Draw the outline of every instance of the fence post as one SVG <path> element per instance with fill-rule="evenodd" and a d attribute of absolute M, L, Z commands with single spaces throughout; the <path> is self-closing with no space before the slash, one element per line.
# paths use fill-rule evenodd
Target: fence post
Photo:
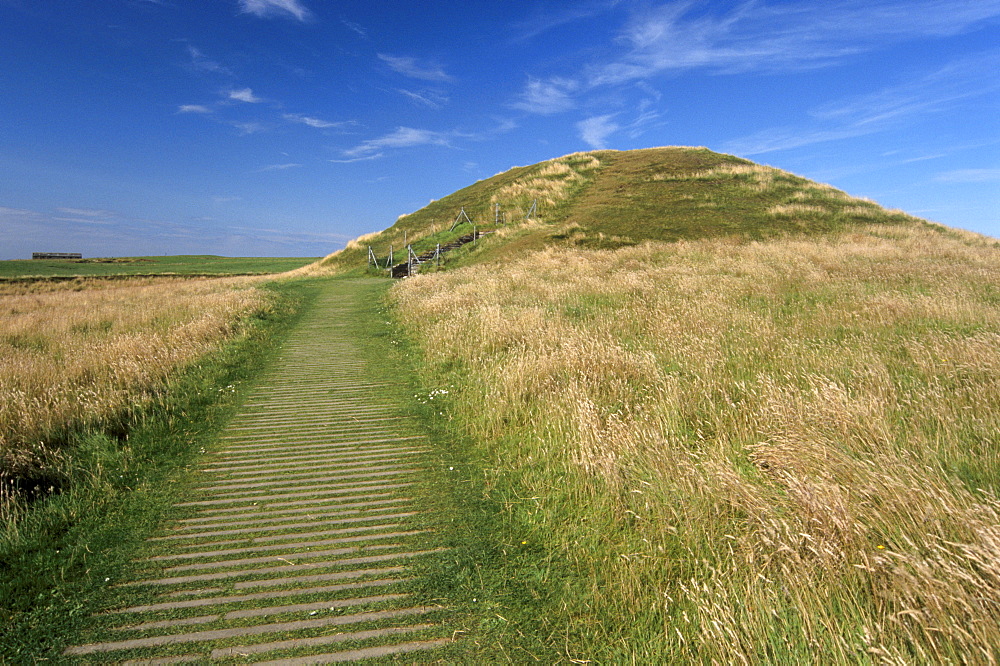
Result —
<path fill-rule="evenodd" d="M 412 245 L 407 246 L 408 254 L 407 259 L 408 273 L 408 277 L 412 276 L 413 263 L 419 264 L 420 262 L 418 258 L 415 254 L 412 249 Z"/>

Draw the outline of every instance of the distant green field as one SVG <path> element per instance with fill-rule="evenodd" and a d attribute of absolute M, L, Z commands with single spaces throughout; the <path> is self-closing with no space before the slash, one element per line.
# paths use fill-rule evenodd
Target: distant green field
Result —
<path fill-rule="evenodd" d="M 16 260 L 0 261 L 0 278 L 98 276 L 121 275 L 149 275 L 168 274 L 191 275 L 273 274 L 292 270 L 314 262 L 318 258 L 286 257 L 225 257 L 210 255 L 179 255 L 75 260 Z"/>

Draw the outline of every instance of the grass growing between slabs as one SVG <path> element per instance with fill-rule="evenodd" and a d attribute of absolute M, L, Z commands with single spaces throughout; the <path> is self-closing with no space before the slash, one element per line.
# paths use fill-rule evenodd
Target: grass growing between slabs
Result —
<path fill-rule="evenodd" d="M 467 445 L 469 505 L 488 507 L 482 524 L 495 532 L 495 546 L 477 556 L 504 572 L 481 620 L 507 639 L 532 631 L 537 649 L 555 649 L 565 658 L 612 662 L 829 663 L 990 662 L 998 656 L 1000 481 L 1000 250 L 989 240 L 919 224 L 852 226 L 820 236 L 794 236 L 750 243 L 711 239 L 598 251 L 551 248 L 490 272 L 487 265 L 406 280 L 392 289 L 398 311 L 420 354 L 423 382 L 447 391 L 445 408 L 435 406 L 441 429 Z M 535 617 L 520 613 L 524 601 Z"/>
<path fill-rule="evenodd" d="M 98 420 L 61 434 L 60 492 L 32 501 L 9 499 L 0 544 L 0 625 L 4 626 L 0 649 L 0 662 L 21 663 L 59 656 L 59 647 L 71 642 L 86 618 L 131 567 L 134 556 L 173 503 L 184 495 L 186 472 L 232 412 L 245 383 L 252 380 L 268 360 L 283 331 L 294 322 L 298 309 L 311 297 L 313 286 L 308 280 L 260 285 L 267 306 L 245 311 L 227 341 L 168 376 L 157 390 L 157 399 L 130 410 L 130 418 L 109 430 Z"/>

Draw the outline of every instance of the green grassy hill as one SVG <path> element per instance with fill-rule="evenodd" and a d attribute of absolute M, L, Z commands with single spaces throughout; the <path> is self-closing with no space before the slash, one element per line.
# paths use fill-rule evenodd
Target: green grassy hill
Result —
<path fill-rule="evenodd" d="M 876 223 L 895 224 L 919 222 L 914 218 L 781 170 L 702 148 L 670 147 L 627 151 L 606 150 L 573 154 L 530 166 L 514 168 L 460 190 L 409 215 L 401 216 L 391 228 L 353 240 L 346 248 L 323 259 L 318 265 L 348 271 L 365 265 L 369 245 L 383 263 L 392 245 L 397 262 L 403 258 L 405 244 L 412 244 L 418 253 L 472 229 L 466 222 L 451 230 L 462 209 L 481 230 L 498 230 L 497 236 L 474 248 L 464 248 L 447 258 L 452 266 L 497 258 L 550 246 L 570 246 L 606 249 L 634 245 L 649 240 L 670 241 L 725 237 L 754 241 L 791 234 L 833 232 L 851 225 Z M 498 203 L 502 224 L 496 224 Z"/>

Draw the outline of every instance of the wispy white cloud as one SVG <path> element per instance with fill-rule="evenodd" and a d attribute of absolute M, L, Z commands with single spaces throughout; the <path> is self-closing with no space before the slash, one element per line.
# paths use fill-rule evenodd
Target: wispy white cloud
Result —
<path fill-rule="evenodd" d="M 356 23 L 345 20 L 341 20 L 342 24 L 356 34 L 362 38 L 367 39 L 368 37 L 367 31 L 360 25 Z"/>
<path fill-rule="evenodd" d="M 142 225 L 144 221 L 125 217 L 115 211 L 67 206 L 44 211 L 0 207 L 0 225 L 5 241 L 0 249 L 0 258 L 29 258 L 32 251 L 53 251 L 80 252 L 87 256 L 109 256 L 114 250 L 115 244 L 127 237 L 136 226 Z"/>
<path fill-rule="evenodd" d="M 311 15 L 309 11 L 300 0 L 239 0 L 243 12 L 255 15 L 262 18 L 273 16 L 283 16 L 290 15 L 300 21 L 306 21 Z"/>
<path fill-rule="evenodd" d="M 551 30 L 583 20 L 590 19 L 605 13 L 622 4 L 622 0 L 578 0 L 572 3 L 560 4 L 553 10 L 539 4 L 531 15 L 523 21 L 514 25 L 513 29 L 516 33 L 512 41 L 516 43 L 530 40 Z"/>
<path fill-rule="evenodd" d="M 577 123 L 577 128 L 580 134 L 581 139 L 594 149 L 602 149 L 606 148 L 606 142 L 609 137 L 620 129 L 619 125 L 612 120 L 618 114 L 610 114 L 591 117 Z"/>
<path fill-rule="evenodd" d="M 950 171 L 942 173 L 936 176 L 935 180 L 939 182 L 954 183 L 986 183 L 995 182 L 1000 183 L 1000 168 L 980 168 L 976 169 L 963 169 Z"/>
<path fill-rule="evenodd" d="M 946 156 L 946 153 L 935 153 L 937 154 L 923 155 L 902 159 L 897 162 L 898 165 L 904 165 L 939 159 Z"/>
<path fill-rule="evenodd" d="M 248 237 L 270 244 L 281 246 L 294 246 L 324 244 L 328 247 L 317 254 L 326 252 L 351 240 L 352 236 L 331 232 L 297 231 L 285 229 L 264 228 L 232 225 L 225 228 L 230 233 Z"/>
<path fill-rule="evenodd" d="M 799 2 L 789 3 L 744 2 L 723 13 L 706 13 L 702 5 L 691 2 L 674 2 L 634 15 L 619 38 L 630 47 L 625 56 L 595 67 L 586 74 L 590 85 L 621 83 L 646 78 L 665 71 L 704 68 L 727 72 L 798 70 L 825 66 L 856 54 L 881 49 L 889 45 L 917 38 L 955 35 L 988 21 L 1000 18 L 1000 0 L 977 0 L 973 2 L 955 2 L 951 0 L 851 0 L 835 3 Z"/>
<path fill-rule="evenodd" d="M 259 103 L 263 100 L 256 96 L 254 94 L 250 88 L 246 88 L 238 90 L 230 90 L 227 95 L 228 99 L 248 103 Z"/>
<path fill-rule="evenodd" d="M 731 141 L 725 146 L 726 150 L 742 155 L 755 155 L 877 133 L 911 122 L 915 118 L 944 113 L 973 98 L 1000 92 L 1000 80 L 994 74 L 1000 70 L 1000 51 L 989 51 L 960 59 L 921 77 L 872 93 L 838 101 L 813 110 L 810 122 L 799 126 L 775 127 Z"/>
<path fill-rule="evenodd" d="M 492 119 L 496 122 L 496 126 L 487 133 L 490 135 L 500 135 L 505 134 L 520 128 L 520 124 L 515 120 L 511 118 L 504 118 L 501 117 Z"/>
<path fill-rule="evenodd" d="M 38 215 L 37 211 L 26 209 L 13 208 L 0 206 L 0 216 L 13 218 L 14 217 L 33 217 Z"/>
<path fill-rule="evenodd" d="M 1000 20 L 1000 0 L 845 0 L 837 2 L 750 0 L 732 4 L 677 0 L 633 11 L 614 43 L 603 46 L 609 56 L 593 60 L 588 66 L 567 75 L 530 79 L 514 107 L 533 113 L 552 114 L 577 107 L 576 97 L 601 87 L 641 83 L 658 76 L 694 70 L 722 73 L 800 71 L 830 66 L 851 57 L 915 39 L 951 36 Z M 568 11 L 565 20 L 572 20 L 576 13 Z"/>
<path fill-rule="evenodd" d="M 188 44 L 187 48 L 190 59 L 190 67 L 199 71 L 231 75 L 232 73 L 229 69 L 205 56 L 199 49 L 192 45 Z"/>
<path fill-rule="evenodd" d="M 435 110 L 443 108 L 450 100 L 449 97 L 439 92 L 430 90 L 414 91 L 402 89 L 397 89 L 398 92 L 418 104 Z"/>
<path fill-rule="evenodd" d="M 620 119 L 621 113 L 614 113 L 589 117 L 575 124 L 581 139 L 594 149 L 606 149 L 610 137 L 621 132 L 633 140 L 638 138 L 652 127 L 657 125 L 660 117 L 658 112 L 650 109 L 644 105 L 640 105 L 637 116 L 628 123 Z"/>
<path fill-rule="evenodd" d="M 350 158 L 361 157 L 376 153 L 387 148 L 405 148 L 428 145 L 445 146 L 450 146 L 450 134 L 428 130 L 405 127 L 399 127 L 395 131 L 378 138 L 365 141 L 353 148 L 344 151 L 344 156 Z"/>
<path fill-rule="evenodd" d="M 246 135 L 259 133 L 265 131 L 266 126 L 261 123 L 251 121 L 249 122 L 234 122 L 230 124 L 238 130 L 239 130 L 241 134 Z"/>
<path fill-rule="evenodd" d="M 873 133 L 875 128 L 865 128 L 849 125 L 843 127 L 812 129 L 800 127 L 777 127 L 758 132 L 730 141 L 724 146 L 724 150 L 741 156 L 752 156 L 766 153 L 793 149 L 833 141 L 853 138 Z"/>
<path fill-rule="evenodd" d="M 306 125 L 318 129 L 339 129 L 356 125 L 355 121 L 346 121 L 334 122 L 328 121 L 314 117 L 297 114 L 284 114 L 283 118 L 289 121 Z"/>
<path fill-rule="evenodd" d="M 454 80 L 452 76 L 446 73 L 441 66 L 419 63 L 414 57 L 406 57 L 394 56 L 380 53 L 376 56 L 394 71 L 408 77 L 422 80 L 440 82 L 450 82 Z"/>
<path fill-rule="evenodd" d="M 116 215 L 114 212 L 100 209 L 88 209 L 74 208 L 60 207 L 56 209 L 58 212 L 76 216 L 82 216 L 92 218 L 104 218 L 113 217 Z"/>
<path fill-rule="evenodd" d="M 847 119 L 859 126 L 877 125 L 903 117 L 939 112 L 951 107 L 956 103 L 1000 90 L 1000 79 L 995 74 L 1000 68 L 1000 50 L 975 54 L 971 57 L 956 60 L 923 76 L 874 93 L 827 105 L 814 110 L 812 115 L 818 119 L 836 121 Z"/>
<path fill-rule="evenodd" d="M 52 216 L 48 219 L 58 222 L 66 222 L 76 224 L 104 226 L 109 226 L 114 225 L 118 222 L 114 220 L 100 218 L 63 216 Z"/>
<path fill-rule="evenodd" d="M 249 249 L 257 256 L 322 256 L 343 245 L 351 237 L 340 233 L 323 231 L 321 227 L 306 230 L 253 227 L 252 223 L 243 225 L 221 226 L 214 215 L 191 216 L 186 223 L 129 217 L 116 212 L 67 207 L 45 211 L 0 207 L 0 225 L 6 242 L 0 245 L 0 259 L 29 259 L 33 251 L 53 251 L 80 252 L 86 257 L 138 256 L 166 253 L 175 254 L 218 254 L 232 256 L 246 256 Z M 240 197 L 219 197 L 224 201 L 237 201 Z"/>
<path fill-rule="evenodd" d="M 330 163 L 347 164 L 364 161 L 370 161 L 379 159 L 383 157 L 385 153 L 379 152 L 374 154 L 365 156 L 346 159 L 338 160 L 340 159 L 330 159 Z"/>
<path fill-rule="evenodd" d="M 563 112 L 573 108 L 577 105 L 571 95 L 581 87 L 577 81 L 559 77 L 555 77 L 548 80 L 530 79 L 521 95 L 519 100 L 510 105 L 514 108 L 541 115 L 548 115 Z"/>
<path fill-rule="evenodd" d="M 192 104 L 178 106 L 178 113 L 184 113 L 207 114 L 212 113 L 212 110 L 208 106 Z"/>
<path fill-rule="evenodd" d="M 276 164 L 268 165 L 257 170 L 257 172 L 261 172 L 280 171 L 301 167 L 303 164 L 295 163 L 286 163 L 282 164 Z"/>

